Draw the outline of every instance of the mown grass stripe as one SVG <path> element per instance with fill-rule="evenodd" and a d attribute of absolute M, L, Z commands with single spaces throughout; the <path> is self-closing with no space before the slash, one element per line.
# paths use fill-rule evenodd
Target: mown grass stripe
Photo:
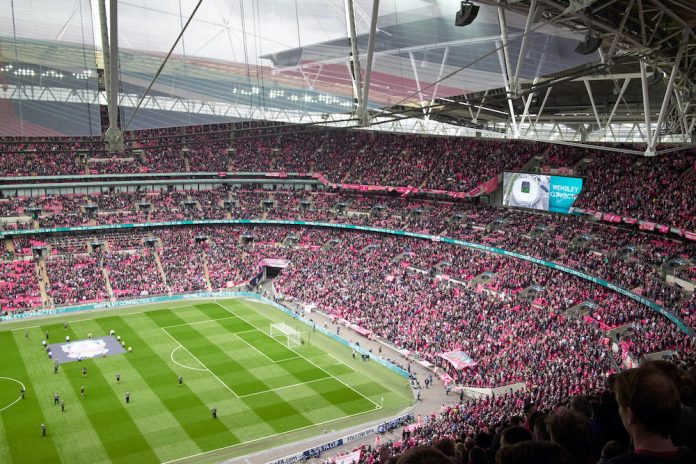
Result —
<path fill-rule="evenodd" d="M 102 443 L 104 449 L 113 463 L 127 463 L 131 462 L 148 463 L 155 463 L 159 460 L 148 442 L 138 428 L 136 423 L 126 409 L 124 398 L 119 397 L 109 384 L 95 359 L 89 372 L 89 388 L 90 392 L 89 407 L 83 407 L 78 400 L 74 400 L 74 404 L 67 404 L 66 408 L 78 407 L 82 408 Z M 82 366 L 75 363 L 68 363 L 61 366 L 62 373 L 71 384 L 73 392 L 79 391 L 80 387 L 86 383 L 80 372 Z M 42 326 L 42 330 L 63 335 L 66 333 L 55 325 L 50 326 Z M 71 326 L 67 333 L 74 340 L 79 338 Z"/>
<path fill-rule="evenodd" d="M 53 424 L 46 419 L 35 395 L 35 390 L 22 359 L 19 349 L 11 332 L 0 332 L 0 350 L 3 360 L 0 366 L 0 375 L 18 379 L 26 385 L 27 391 L 26 399 L 12 407 L 5 410 L 0 414 L 0 418 L 4 425 L 6 440 L 10 445 L 10 455 L 13 463 L 38 462 L 61 462 L 60 456 L 53 439 L 53 431 L 49 430 L 48 438 L 41 438 L 40 424 L 45 423 L 49 428 Z M 16 389 L 19 395 L 18 385 Z"/>
<path fill-rule="evenodd" d="M 341 409 L 347 415 L 351 415 L 360 412 L 369 410 L 374 408 L 374 404 L 359 393 L 347 387 L 333 377 L 323 382 L 317 382 L 306 385 L 332 405 Z"/>
<path fill-rule="evenodd" d="M 51 429 L 56 447 L 60 450 L 62 460 L 69 462 L 75 462 L 82 459 L 95 463 L 106 463 L 110 460 L 97 433 L 89 427 L 85 428 L 84 424 L 89 422 L 83 406 L 78 400 L 79 395 L 70 382 L 63 364 L 56 375 L 52 373 L 53 366 L 45 351 L 38 342 L 44 337 L 42 331 L 38 327 L 32 335 L 32 342 L 30 348 L 19 351 L 23 362 L 27 367 L 30 379 L 35 389 L 33 393 L 39 400 L 40 405 L 48 421 L 51 421 Z M 59 392 L 61 399 L 66 401 L 66 413 L 62 413 L 59 406 L 54 406 L 53 397 L 54 392 Z M 23 332 L 15 332 L 14 337 L 18 346 L 26 345 Z M 52 338 L 56 339 L 57 329 Z M 64 336 L 65 332 L 61 327 L 60 330 Z"/>
<path fill-rule="evenodd" d="M 221 421 L 211 420 L 210 409 L 185 383 L 182 387 L 178 386 L 178 374 L 172 371 L 162 357 L 153 351 L 150 347 L 123 318 L 119 317 L 96 320 L 102 328 L 115 327 L 118 333 L 132 345 L 137 347 L 134 352 L 128 355 L 128 359 L 133 367 L 174 417 L 186 433 L 196 444 L 203 451 L 214 449 L 219 447 L 218 435 L 228 435 L 225 441 L 229 444 L 240 442 L 233 433 L 227 429 Z"/>
<path fill-rule="evenodd" d="M 5 432 L 5 426 L 2 419 L 1 412 L 0 415 L 0 462 L 5 463 L 12 463 L 12 460 L 9 443 L 7 436 Z"/>
<path fill-rule="evenodd" d="M 218 319 L 230 316 L 229 312 L 225 310 L 218 305 L 214 303 L 207 303 L 203 304 L 198 304 L 193 306 L 204 314 L 211 320 Z"/>
<path fill-rule="evenodd" d="M 183 372 L 185 383 L 206 405 L 203 427 L 211 420 L 209 406 L 217 405 L 219 413 L 218 421 L 224 424 L 220 433 L 209 434 L 211 447 L 198 446 L 167 409 L 172 408 L 183 418 L 191 414 L 187 404 L 164 406 L 158 395 L 141 377 L 142 366 L 137 369 L 126 360 L 128 355 L 83 361 L 81 365 L 90 365 L 90 375 L 100 370 L 116 402 L 121 401 L 124 389 L 133 389 L 132 408 L 127 410 L 137 427 L 122 426 L 123 432 L 141 434 L 161 461 L 174 460 L 197 454 L 195 448 L 218 450 L 191 459 L 195 462 L 221 461 L 250 451 L 313 436 L 328 424 L 339 427 L 397 412 L 411 397 L 407 382 L 373 363 L 351 363 L 350 352 L 319 334 L 312 334 L 311 342 L 294 350 L 316 368 L 326 371 L 326 377 L 313 381 L 315 369 L 307 369 L 302 358 L 275 358 L 280 362 L 274 363 L 229 332 L 267 334 L 270 322 L 295 323 L 290 318 L 270 306 L 237 299 L 218 302 L 185 301 L 86 314 L 68 315 L 43 321 L 52 325 L 50 342 L 59 342 L 64 335 L 62 320 L 72 321 L 76 332 L 92 331 L 95 336 L 105 335 L 112 328 L 116 329 L 134 349 L 133 356 L 138 355 L 145 345 L 161 358 L 148 364 L 147 370 L 162 362 L 177 375 Z M 262 382 L 254 386 L 254 392 L 267 386 L 294 384 L 275 392 L 262 391 L 245 401 L 236 398 L 206 371 L 192 371 L 171 362 L 170 354 L 177 345 L 160 327 L 176 324 L 192 324 L 203 334 L 200 347 L 215 345 L 246 368 L 237 376 L 242 380 L 250 373 Z M 21 441 L 6 440 L 6 451 L 0 446 L 0 462 L 16 463 L 15 456 L 21 456 L 20 462 L 60 462 L 106 464 L 111 459 L 96 431 L 101 425 L 74 409 L 79 401 L 68 397 L 67 410 L 59 427 L 60 436 L 50 437 L 58 455 L 50 459 L 34 459 Z M 44 414 L 60 416 L 59 408 L 51 409 L 53 387 L 60 384 L 60 392 L 77 389 L 66 380 L 58 382 L 76 363 L 62 367 L 60 373 L 54 377 L 43 352 L 40 363 L 36 356 L 25 357 L 24 365 L 31 373 L 30 380 L 45 391 L 38 397 L 49 399 L 38 404 Z M 347 416 L 344 410 L 353 403 L 342 397 L 331 376 L 379 402 L 379 385 L 386 387 L 383 412 L 367 407 L 359 413 Z M 109 404 L 82 404 L 92 416 L 109 423 Z M 25 326 L 36 327 L 36 320 L 0 327 L 0 332 L 14 330 L 16 343 L 21 346 Z M 103 327 L 95 323 L 97 319 L 111 320 L 116 312 L 133 331 L 127 333 L 111 322 Z M 313 384 L 330 384 L 319 393 L 293 377 L 298 376 Z M 126 377 L 117 388 L 113 376 L 115 366 Z M 0 412 L 0 441 L 5 441 L 7 428 Z M 40 343 L 43 335 L 38 328 L 31 336 L 31 343 Z M 340 359 L 355 367 L 356 372 L 346 373 Z M 227 446 L 231 431 L 242 442 Z M 342 408 L 330 402 L 332 394 L 339 395 Z M 257 349 L 264 350 L 267 344 L 273 349 L 270 339 L 262 346 L 252 342 Z M 292 375 L 280 367 L 284 364 L 292 365 Z M 75 426 L 72 418 L 81 414 L 82 422 Z M 128 449 L 130 441 L 124 440 L 116 445 Z M 176 385 L 167 375 L 161 384 Z M 88 386 L 88 397 L 99 390 Z M 329 350 L 337 358 L 329 359 L 324 350 Z M 35 419 L 18 417 L 18 423 Z M 224 322 L 228 330 L 216 327 Z M 298 430 L 290 435 L 277 434 Z"/>
<path fill-rule="evenodd" d="M 285 346 L 280 342 L 270 337 L 270 336 L 259 330 L 257 333 L 249 332 L 238 334 L 240 338 L 249 343 L 254 345 L 257 349 L 274 362 L 284 361 L 298 357 L 298 354 Z"/>
<path fill-rule="evenodd" d="M 306 417 L 295 407 L 290 402 L 286 401 L 278 394 L 274 392 L 265 392 L 262 394 L 244 398 L 240 398 L 250 409 L 270 426 L 277 433 L 284 432 L 311 425 L 313 422 Z"/>
<path fill-rule="evenodd" d="M 172 336 L 197 358 L 216 376 L 238 395 L 243 395 L 259 391 L 271 389 L 262 380 L 258 378 L 246 367 L 209 340 L 195 328 L 187 326 L 179 326 L 166 329 Z"/>

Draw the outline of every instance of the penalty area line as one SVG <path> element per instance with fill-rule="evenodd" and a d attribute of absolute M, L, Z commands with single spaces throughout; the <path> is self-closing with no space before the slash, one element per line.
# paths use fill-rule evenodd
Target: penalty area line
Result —
<path fill-rule="evenodd" d="M 180 345 L 173 349 L 170 355 L 170 358 L 173 363 L 183 368 L 188 369 L 199 371 L 210 371 L 206 368 L 200 368 L 196 367 L 186 366 L 180 363 L 174 359 L 174 353 L 181 348 L 183 347 L 179 344 Z M 199 362 L 201 361 L 196 361 Z"/>
<path fill-rule="evenodd" d="M 185 351 L 191 356 L 213 376 L 217 380 L 237 398 L 240 396 L 236 394 L 236 392 L 223 381 L 211 370 L 183 345 L 172 335 L 164 328 L 160 328 Z"/>
<path fill-rule="evenodd" d="M 290 388 L 307 385 L 318 382 L 332 379 L 332 377 L 324 377 L 322 378 L 308 381 L 289 385 L 283 386 L 277 388 L 265 390 L 244 395 L 240 395 L 240 398 L 244 398 L 258 395 L 266 393 L 274 392 Z"/>
<path fill-rule="evenodd" d="M 162 328 L 171 328 L 176 327 L 193 325 L 198 324 L 209 323 L 220 320 L 233 319 L 238 317 L 236 316 L 229 316 L 227 317 L 220 318 L 214 319 L 210 319 L 199 321 L 172 325 L 161 327 Z"/>
<path fill-rule="evenodd" d="M 294 349 L 287 347 L 285 347 L 296 354 L 315 367 L 340 383 L 374 405 L 377 409 L 381 409 L 382 406 L 357 390 L 339 378 L 327 371 L 323 368 Z M 228 308 L 218 303 L 214 303 L 226 310 L 231 314 L 238 317 L 243 321 L 252 326 L 257 328 L 260 332 L 273 341 L 282 345 L 282 344 L 253 324 L 252 324 L 243 317 L 235 313 Z M 242 304 L 253 310 L 253 308 L 243 302 Z"/>

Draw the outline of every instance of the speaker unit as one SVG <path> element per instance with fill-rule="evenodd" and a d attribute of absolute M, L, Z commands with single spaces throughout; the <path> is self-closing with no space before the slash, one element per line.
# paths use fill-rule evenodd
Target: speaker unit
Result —
<path fill-rule="evenodd" d="M 588 55 L 593 53 L 597 51 L 600 47 L 602 43 L 602 39 L 598 37 L 594 36 L 587 36 L 585 41 L 578 44 L 575 50 L 576 53 L 583 55 Z"/>
<path fill-rule="evenodd" d="M 455 25 L 459 27 L 463 27 L 468 25 L 472 23 L 475 19 L 479 11 L 479 6 L 474 5 L 467 0 L 461 2 L 460 9 L 456 14 Z"/>

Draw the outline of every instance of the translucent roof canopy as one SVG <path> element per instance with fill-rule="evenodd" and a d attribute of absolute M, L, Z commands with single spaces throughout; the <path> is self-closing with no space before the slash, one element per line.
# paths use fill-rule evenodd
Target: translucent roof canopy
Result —
<path fill-rule="evenodd" d="M 254 117 L 254 109 L 314 113 L 350 113 L 354 106 L 349 59 L 350 48 L 344 0 L 204 0 L 152 89 L 144 112 L 135 116 L 129 129 L 188 123 L 219 120 Z M 5 110 L 0 118 L 0 134 L 39 131 L 82 134 L 100 133 L 98 70 L 101 66 L 101 41 L 96 0 L 33 0 L 29 2 L 0 1 L 0 84 L 0 102 Z M 371 109 L 405 104 L 427 106 L 433 99 L 503 87 L 503 58 L 498 10 L 492 6 L 482 4 L 477 18 L 469 27 L 454 27 L 454 16 L 459 4 L 450 0 L 380 0 L 369 103 Z M 195 0 L 118 1 L 121 109 L 126 121 L 195 7 Z M 529 80 L 597 60 L 597 55 L 578 55 L 572 51 L 585 36 L 534 22 L 528 48 L 520 64 L 520 78 Z M 365 70 L 372 0 L 355 0 L 355 15 L 362 75 Z M 518 13 L 506 12 L 510 63 L 517 65 L 526 17 Z M 42 88 L 63 89 L 49 96 L 36 97 Z M 58 103 L 64 103 L 66 111 L 58 109 Z M 214 109 L 225 107 L 226 113 Z"/>

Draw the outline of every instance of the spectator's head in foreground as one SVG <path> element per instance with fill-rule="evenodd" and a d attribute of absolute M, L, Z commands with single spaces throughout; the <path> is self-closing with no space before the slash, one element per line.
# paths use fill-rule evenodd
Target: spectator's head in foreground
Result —
<path fill-rule="evenodd" d="M 436 448 L 423 446 L 419 446 L 411 449 L 403 453 L 397 460 L 397 464 L 439 464 L 452 462 L 447 456 Z"/>
<path fill-rule="evenodd" d="M 525 441 L 513 445 L 504 447 L 499 450 L 496 460 L 496 464 L 573 464 L 574 461 L 566 450 L 559 445 L 551 442 L 543 441 Z"/>
<path fill-rule="evenodd" d="M 616 377 L 614 388 L 617 401 L 619 405 L 619 413 L 624 426 L 631 437 L 636 449 L 642 448 L 644 443 L 662 443 L 662 446 L 671 445 L 670 434 L 678 425 L 680 417 L 681 405 L 679 393 L 673 381 L 662 371 L 653 367 L 644 367 L 631 369 L 623 372 Z"/>

